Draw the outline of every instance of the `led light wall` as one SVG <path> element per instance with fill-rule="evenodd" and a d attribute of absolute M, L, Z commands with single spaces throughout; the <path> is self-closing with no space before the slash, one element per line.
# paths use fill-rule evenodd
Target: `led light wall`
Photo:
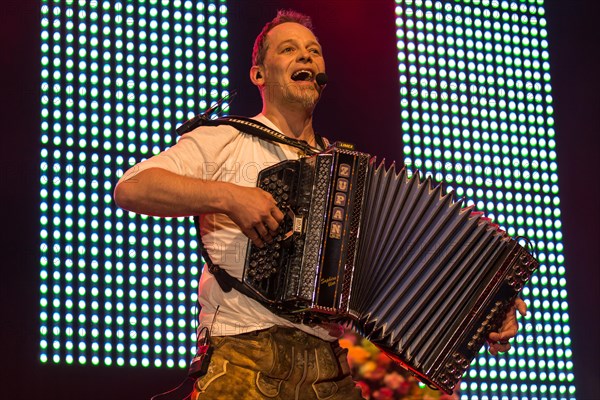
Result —
<path fill-rule="evenodd" d="M 460 391 L 463 399 L 575 399 L 575 393 L 561 226 L 561 220 L 546 19 L 543 0 L 515 1 L 475 0 L 455 1 L 424 1 L 396 0 L 399 73 L 403 143 L 406 164 L 447 183 L 459 195 L 492 217 L 512 236 L 522 236 L 530 239 L 541 265 L 522 294 L 529 306 L 529 316 L 520 319 L 522 326 L 509 354 L 496 357 L 481 352 L 462 381 Z"/>
<path fill-rule="evenodd" d="M 41 58 L 41 157 L 40 342 L 42 362 L 130 366 L 186 366 L 195 343 L 195 303 L 200 264 L 196 254 L 195 231 L 187 219 L 162 219 L 139 216 L 118 209 L 111 198 L 114 185 L 123 172 L 135 163 L 175 143 L 174 125 L 184 121 L 227 93 L 228 85 L 227 9 L 224 1 L 41 1 Z"/>

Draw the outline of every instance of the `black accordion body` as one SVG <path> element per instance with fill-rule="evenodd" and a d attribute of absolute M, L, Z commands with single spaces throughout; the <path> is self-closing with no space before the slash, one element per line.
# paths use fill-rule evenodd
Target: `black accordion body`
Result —
<path fill-rule="evenodd" d="M 416 174 L 411 177 L 404 168 L 397 172 L 395 166 L 377 165 L 370 155 L 354 151 L 348 146 L 335 146 L 323 153 L 293 161 L 285 161 L 261 171 L 257 185 L 273 195 L 286 216 L 276 241 L 260 249 L 250 244 L 242 282 L 260 302 L 281 315 L 294 321 L 319 320 L 349 322 L 353 328 L 411 371 L 423 382 L 450 393 L 484 343 L 489 333 L 498 329 L 508 308 L 538 265 L 535 259 L 518 243 L 481 214 L 453 199 L 453 195 Z"/>

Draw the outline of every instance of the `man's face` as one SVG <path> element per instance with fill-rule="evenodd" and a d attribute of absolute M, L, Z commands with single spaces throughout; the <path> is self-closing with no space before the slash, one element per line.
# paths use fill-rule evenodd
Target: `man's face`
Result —
<path fill-rule="evenodd" d="M 278 25 L 267 34 L 267 50 L 262 68 L 264 81 L 263 100 L 281 106 L 288 106 L 300 104 L 307 109 L 315 106 L 320 96 L 320 88 L 315 81 L 315 76 L 321 72 L 325 72 L 325 65 L 322 51 L 317 39 L 309 29 L 299 24 L 289 22 Z"/>

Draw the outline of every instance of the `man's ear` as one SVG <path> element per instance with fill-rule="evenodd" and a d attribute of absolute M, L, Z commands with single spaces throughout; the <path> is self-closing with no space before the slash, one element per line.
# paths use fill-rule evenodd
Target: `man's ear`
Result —
<path fill-rule="evenodd" d="M 262 69 L 260 66 L 255 65 L 250 68 L 250 79 L 253 84 L 257 86 L 262 86 L 264 83 L 264 81 Z"/>

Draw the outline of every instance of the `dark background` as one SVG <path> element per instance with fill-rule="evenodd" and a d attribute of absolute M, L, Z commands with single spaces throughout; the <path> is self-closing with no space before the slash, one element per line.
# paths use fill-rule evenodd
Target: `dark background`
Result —
<path fill-rule="evenodd" d="M 39 210 L 40 77 L 39 3 L 30 1 L 4 1 L 0 7 L 1 107 L 1 209 L 2 214 L 0 274 L 0 399 L 144 399 L 175 386 L 186 376 L 183 370 L 40 365 L 38 360 Z M 600 335 L 598 316 L 600 285 L 599 268 L 599 187 L 598 183 L 600 119 L 599 48 L 598 22 L 600 18 L 597 1 L 555 1 L 546 3 L 558 141 L 560 190 L 571 323 L 578 399 L 600 399 L 599 347 Z M 392 159 L 400 159 L 400 143 L 391 142 L 388 132 L 399 131 L 399 109 L 393 0 L 269 1 L 230 0 L 230 35 L 231 87 L 241 90 L 231 112 L 241 114 L 254 114 L 260 111 L 258 91 L 247 83 L 252 41 L 264 23 L 275 15 L 277 8 L 294 8 L 313 16 L 317 33 L 324 47 L 330 83 L 316 115 L 316 126 L 319 132 L 333 139 L 349 138 L 363 150 Z"/>

